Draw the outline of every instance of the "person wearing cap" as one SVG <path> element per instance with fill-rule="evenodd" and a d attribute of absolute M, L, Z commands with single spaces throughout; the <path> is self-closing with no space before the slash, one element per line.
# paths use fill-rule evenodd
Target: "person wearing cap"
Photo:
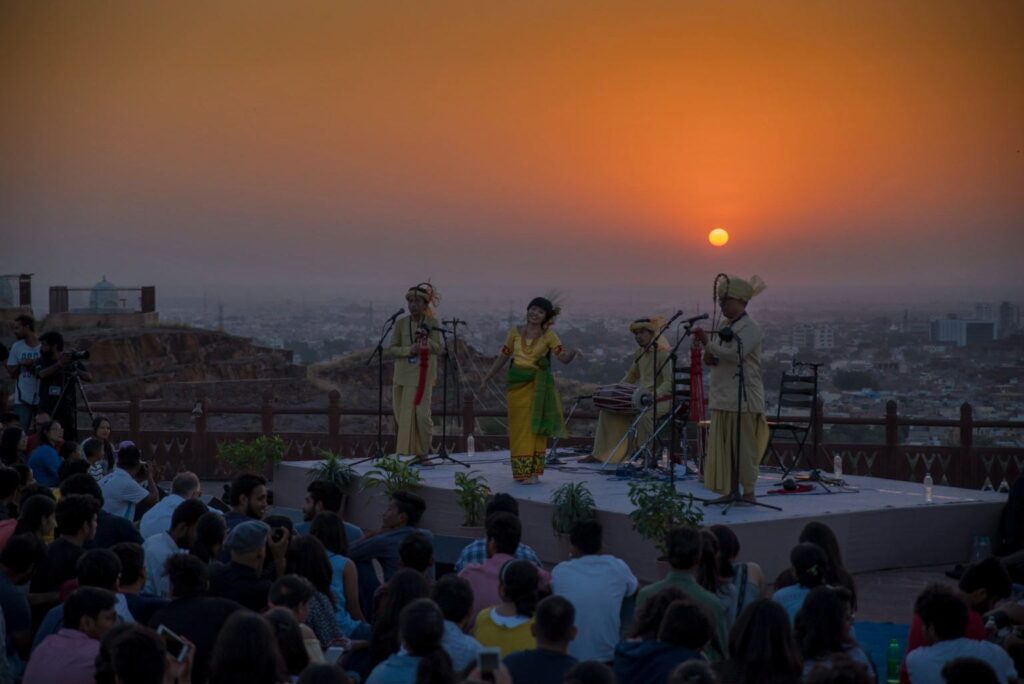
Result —
<path fill-rule="evenodd" d="M 261 576 L 268 546 L 274 559 L 277 578 L 284 576 L 286 555 L 289 538 L 286 534 L 275 540 L 270 537 L 271 528 L 264 521 L 250 520 L 236 525 L 229 533 L 224 545 L 230 556 L 228 564 L 211 566 L 209 594 L 234 600 L 249 609 L 260 612 L 266 607 L 268 595 L 272 581 Z"/>
<path fill-rule="evenodd" d="M 434 286 L 426 282 L 417 284 L 407 291 L 406 298 L 409 314 L 397 320 L 386 355 L 394 360 L 392 396 L 394 416 L 397 424 L 395 453 L 401 455 L 414 455 L 420 460 L 430 452 L 432 429 L 431 395 L 437 376 L 437 358 L 442 348 L 438 322 L 432 309 L 440 302 L 440 295 Z"/>
<path fill-rule="evenodd" d="M 736 489 L 737 480 L 742 489 L 743 500 L 754 501 L 758 468 L 769 439 L 769 430 L 764 413 L 765 405 L 761 361 L 763 333 L 760 327 L 747 312 L 748 302 L 766 288 L 758 275 L 746 280 L 729 274 L 717 279 L 716 294 L 721 311 L 732 334 L 712 340 L 709 333 L 699 328 L 694 330 L 694 338 L 704 346 L 704 362 L 710 366 L 710 388 L 708 403 L 711 415 L 708 455 L 705 467 L 704 486 L 719 494 L 727 495 Z M 740 348 L 742 352 L 744 387 L 743 396 L 738 399 Z M 736 457 L 737 421 L 739 425 L 740 440 L 738 459 L 739 471 L 734 473 L 733 464 Z"/>
<path fill-rule="evenodd" d="M 507 383 L 508 428 L 513 478 L 521 484 L 536 484 L 544 471 L 547 437 L 563 436 L 566 431 L 561 401 L 551 370 L 552 355 L 567 365 L 580 355 L 580 350 L 566 350 L 551 327 L 560 310 L 551 300 L 537 296 L 528 305 L 525 325 L 513 327 L 509 332 L 500 353 L 481 381 L 480 392 L 486 392 L 488 381 L 508 362 Z"/>
<path fill-rule="evenodd" d="M 670 366 L 663 366 L 671 347 L 663 335 L 655 339 L 665 322 L 663 317 L 654 316 L 635 320 L 628 326 L 639 347 L 628 370 L 620 382 L 636 385 L 641 392 L 658 397 L 657 414 L 660 418 L 671 410 L 672 375 Z M 623 460 L 631 446 L 630 440 L 624 438 L 636 415 L 632 414 L 600 410 L 591 456 L 580 458 L 581 462 L 603 462 L 617 463 Z M 638 424 L 634 445 L 638 446 L 644 443 L 652 432 L 654 415 L 650 410 L 643 414 Z M 656 369 L 660 370 L 655 381 Z"/>

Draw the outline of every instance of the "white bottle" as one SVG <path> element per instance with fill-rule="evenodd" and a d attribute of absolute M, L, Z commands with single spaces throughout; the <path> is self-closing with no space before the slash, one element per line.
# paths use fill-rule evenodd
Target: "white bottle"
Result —
<path fill-rule="evenodd" d="M 663 447 L 661 454 L 661 467 L 666 470 L 669 468 L 669 451 L 667 447 Z"/>
<path fill-rule="evenodd" d="M 467 436 L 466 441 L 467 455 L 472 457 L 475 453 L 475 440 L 472 433 Z"/>
<path fill-rule="evenodd" d="M 841 479 L 843 475 L 843 463 L 841 455 L 835 454 L 833 461 L 833 474 L 835 479 Z"/>
<path fill-rule="evenodd" d="M 925 502 L 929 504 L 933 502 L 933 479 L 929 471 L 926 475 L 924 479 L 924 488 Z"/>

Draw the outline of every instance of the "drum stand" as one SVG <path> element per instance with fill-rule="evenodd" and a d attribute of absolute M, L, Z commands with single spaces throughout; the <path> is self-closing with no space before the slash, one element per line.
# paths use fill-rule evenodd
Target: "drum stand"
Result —
<path fill-rule="evenodd" d="M 652 408 L 649 406 L 644 406 L 632 421 L 629 427 L 612 449 L 610 453 L 615 454 L 625 441 L 627 445 L 627 451 L 630 455 L 621 461 L 627 464 L 631 464 L 637 457 L 640 453 L 640 450 L 633 452 L 631 448 L 635 446 L 639 423 L 643 417 Z M 609 459 L 600 466 L 602 470 L 613 464 Z M 649 467 L 645 459 L 643 469 L 647 470 Z"/>
<path fill-rule="evenodd" d="M 562 463 L 557 456 L 557 447 L 561 438 L 560 436 L 553 439 L 547 453 L 545 464 L 549 466 L 554 465 L 559 465 Z M 571 421 L 580 402 L 584 399 L 590 399 L 593 395 L 581 395 L 576 397 L 565 420 L 566 430 Z"/>

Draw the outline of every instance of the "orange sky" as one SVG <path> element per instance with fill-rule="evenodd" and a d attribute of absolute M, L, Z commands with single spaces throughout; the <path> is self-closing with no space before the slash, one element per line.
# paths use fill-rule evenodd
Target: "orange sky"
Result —
<path fill-rule="evenodd" d="M 3 272 L 35 271 L 41 281 L 88 284 L 104 273 L 123 284 L 149 282 L 169 288 L 266 283 L 270 273 L 282 291 L 386 292 L 430 276 L 450 294 L 501 287 L 518 294 L 556 286 L 579 295 L 638 287 L 706 289 L 717 271 L 759 272 L 779 293 L 961 293 L 998 298 L 1024 294 L 1019 267 L 1024 248 L 1024 8 L 1021 2 L 444 2 L 60 2 L 8 4 L 0 29 L 0 231 L 19 236 L 19 249 L 0 256 Z M 705 234 L 715 225 L 729 229 L 733 240 L 721 251 L 708 247 Z"/>

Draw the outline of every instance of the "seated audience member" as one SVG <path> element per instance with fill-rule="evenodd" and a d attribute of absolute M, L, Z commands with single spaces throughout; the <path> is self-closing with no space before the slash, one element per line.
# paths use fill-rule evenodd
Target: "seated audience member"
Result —
<path fill-rule="evenodd" d="M 227 532 L 224 516 L 218 512 L 211 511 L 201 516 L 197 522 L 195 531 L 196 538 L 189 552 L 205 563 L 213 562 L 219 557 L 223 550 L 223 545 Z"/>
<path fill-rule="evenodd" d="M 575 664 L 566 674 L 564 680 L 564 684 L 618 684 L 613 670 L 608 666 L 602 663 L 594 661 L 586 661 Z"/>
<path fill-rule="evenodd" d="M 941 681 L 941 672 L 944 664 L 961 657 L 974 657 L 986 662 L 992 667 L 1001 683 L 1012 682 L 1018 677 L 1012 660 L 1002 648 L 987 641 L 977 641 L 966 637 L 968 610 L 966 603 L 951 590 L 941 585 L 929 585 L 917 598 L 914 610 L 921 620 L 927 645 L 914 650 L 906 655 L 906 666 L 911 684 L 923 684 Z"/>
<path fill-rule="evenodd" d="M 281 608 L 289 611 L 298 624 L 303 643 L 309 662 L 323 662 L 324 658 L 319 639 L 313 630 L 308 624 L 310 602 L 316 591 L 312 584 L 306 579 L 298 575 L 290 574 L 276 580 L 272 586 L 268 598 L 268 607 L 273 608 Z"/>
<path fill-rule="evenodd" d="M 498 593 L 500 600 L 499 604 L 482 609 L 475 617 L 474 637 L 484 646 L 500 648 L 503 658 L 514 652 L 528 650 L 535 645 L 532 629 L 538 598 L 540 575 L 536 566 L 526 560 L 507 560 L 498 573 Z"/>
<path fill-rule="evenodd" d="M 194 473 L 185 471 L 177 474 L 172 481 L 170 493 L 146 511 L 140 520 L 139 529 L 143 539 L 148 539 L 152 536 L 166 532 L 171 526 L 171 518 L 176 508 L 182 503 L 187 500 L 199 498 L 202 493 L 199 479 Z"/>
<path fill-rule="evenodd" d="M 798 583 L 781 588 L 773 594 L 772 599 L 784 607 L 792 622 L 807 596 L 814 588 L 825 584 L 826 558 L 821 548 L 812 543 L 800 543 L 791 550 L 790 559 L 793 573 Z"/>
<path fill-rule="evenodd" d="M 515 560 L 514 553 L 520 542 L 521 536 L 521 524 L 518 518 L 509 513 L 498 512 L 488 517 L 486 522 L 487 558 L 483 563 L 470 563 L 458 574 L 470 583 L 474 596 L 473 614 L 476 615 L 486 608 L 497 605 L 502 602 L 499 592 L 499 575 L 503 567 L 510 561 Z M 550 575 L 546 570 L 538 569 L 540 587 L 547 587 L 550 583 Z"/>
<path fill-rule="evenodd" d="M 333 664 L 312 664 L 305 670 L 299 678 L 297 684 L 352 684 L 352 681 L 344 670 Z"/>
<path fill-rule="evenodd" d="M 432 539 L 420 532 L 414 532 L 403 539 L 399 547 L 399 561 L 402 569 L 412 569 L 425 575 L 430 585 L 434 567 L 433 548 Z M 376 614 L 383 600 L 387 585 L 381 585 L 374 594 L 372 614 Z"/>
<path fill-rule="evenodd" d="M 299 623 L 288 609 L 282 608 L 272 608 L 263 614 L 264 619 L 270 624 L 290 680 L 295 680 L 310 663 L 310 657 L 305 644 L 303 634 Z"/>
<path fill-rule="evenodd" d="M 476 639 L 465 633 L 472 614 L 473 597 L 472 589 L 467 581 L 454 575 L 446 575 L 431 588 L 431 599 L 439 606 L 445 619 L 444 634 L 441 644 L 452 660 L 454 669 L 460 673 L 475 662 L 481 648 Z"/>
<path fill-rule="evenodd" d="M 724 579 L 720 573 L 720 554 L 718 538 L 709 530 L 705 528 L 700 530 L 702 551 L 696 576 L 699 584 L 710 593 L 717 596 L 722 606 L 725 617 L 726 629 L 730 629 L 735 620 L 735 615 L 732 611 L 738 600 L 738 589 L 731 581 Z"/>
<path fill-rule="evenodd" d="M 165 598 L 170 598 L 170 588 L 166 570 L 166 560 L 173 555 L 187 552 L 196 539 L 195 529 L 200 517 L 209 512 L 205 503 L 198 499 L 190 499 L 177 506 L 171 518 L 169 528 L 161 533 L 148 537 L 143 545 L 146 569 L 146 581 L 145 590 L 148 594 Z"/>
<path fill-rule="evenodd" d="M 82 460 L 72 460 L 64 459 L 62 454 L 62 462 L 58 470 L 58 478 L 61 484 L 72 476 L 79 474 L 87 474 L 88 468 L 87 464 Z M 66 443 L 62 446 L 62 450 L 70 444 Z"/>
<path fill-rule="evenodd" d="M 75 566 L 79 558 L 84 552 L 84 544 L 96 534 L 97 514 L 101 506 L 93 497 L 80 495 L 63 496 L 56 507 L 57 534 L 59 535 L 48 548 L 46 558 L 37 568 L 31 580 L 30 593 L 39 593 L 57 592 L 63 583 L 75 577 Z"/>
<path fill-rule="evenodd" d="M 712 525 L 709 529 L 717 538 L 719 546 L 719 577 L 723 580 L 731 583 L 736 587 L 734 603 L 726 608 L 727 620 L 730 626 L 734 624 L 737 617 L 749 603 L 763 597 L 765 579 L 761 567 L 756 563 L 749 562 L 743 563 L 736 562 L 740 552 L 740 543 L 735 533 L 727 525 Z"/>
<path fill-rule="evenodd" d="M 19 511 L 18 521 L 13 533 L 14 537 L 21 534 L 34 534 L 42 540 L 53 538 L 56 528 L 56 500 L 51 496 L 41 495 L 35 495 L 23 501 Z"/>
<path fill-rule="evenodd" d="M 28 445 L 28 437 L 27 432 L 20 427 L 15 425 L 4 427 L 0 436 L 0 461 L 4 466 L 11 467 L 18 463 L 27 463 L 27 456 L 26 452 Z"/>
<path fill-rule="evenodd" d="M 455 565 L 455 573 L 461 572 L 469 564 L 484 564 L 488 558 L 487 549 L 487 537 L 475 540 L 464 547 Z M 496 493 L 489 498 L 485 511 L 485 521 L 496 513 L 508 513 L 519 518 L 519 508 L 517 500 L 508 493 Z M 516 558 L 531 561 L 539 568 L 543 568 L 543 564 L 533 549 L 526 544 L 520 543 L 512 555 Z"/>
<path fill-rule="evenodd" d="M 712 667 L 708 662 L 700 660 L 690 660 L 676 667 L 668 679 L 667 684 L 718 684 L 718 679 Z"/>
<path fill-rule="evenodd" d="M 100 645 L 100 639 L 116 624 L 117 616 L 115 609 L 116 597 L 112 592 L 94 587 L 83 587 L 73 591 L 64 604 L 63 628 L 55 634 L 47 636 L 33 652 L 26 669 L 24 679 L 27 684 L 91 684 L 95 681 L 96 661 Z"/>
<path fill-rule="evenodd" d="M 723 682 L 736 682 L 740 684 L 758 684 L 762 682 L 770 682 L 774 684 L 796 684 L 801 681 L 802 665 L 799 651 L 788 614 L 779 604 L 769 599 L 758 599 L 749 604 L 739 616 L 730 633 L 729 644 L 729 659 L 725 662 L 715 664 L 715 668 Z"/>
<path fill-rule="evenodd" d="M 88 465 L 87 473 L 98 482 L 106 474 L 105 467 L 105 445 L 103 441 L 94 437 L 89 437 L 83 441 L 81 446 L 82 456 Z"/>
<path fill-rule="evenodd" d="M 221 628 L 210 662 L 209 681 L 219 684 L 279 684 L 290 680 L 284 661 L 269 623 L 259 614 L 246 610 L 240 610 L 230 616 Z"/>
<path fill-rule="evenodd" d="M 825 555 L 825 575 L 824 584 L 831 586 L 842 586 L 850 592 L 855 610 L 857 606 L 857 593 L 854 579 L 845 567 L 836 535 L 828 525 L 819 521 L 811 521 L 804 526 L 798 538 L 798 543 L 811 543 L 817 545 Z M 797 579 L 791 567 L 779 575 L 775 582 L 776 590 L 798 583 Z"/>
<path fill-rule="evenodd" d="M 163 640 L 154 630 L 140 625 L 125 625 L 112 628 L 102 640 L 96 666 L 96 684 L 183 684 L 191 680 L 191 668 L 195 652 L 190 649 L 183 660 L 179 661 L 167 653 Z"/>
<path fill-rule="evenodd" d="M 27 463 L 36 482 L 45 487 L 54 488 L 59 486 L 58 470 L 61 462 L 59 454 L 57 450 L 62 442 L 63 430 L 59 422 L 55 421 L 47 421 L 42 423 L 36 435 L 38 439 L 38 445 L 32 451 Z"/>
<path fill-rule="evenodd" d="M 821 667 L 832 667 L 837 658 L 850 659 L 864 666 L 874 678 L 873 666 L 867 655 L 857 644 L 851 633 L 853 618 L 851 598 L 847 589 L 819 586 L 810 592 L 794 619 L 795 633 L 804 660 L 803 673 L 806 678 L 815 669 Z"/>
<path fill-rule="evenodd" d="M 342 510 L 344 495 L 340 486 L 336 483 L 320 480 L 316 480 L 308 485 L 307 492 L 302 509 L 303 521 L 294 527 L 297 534 L 308 534 L 312 522 L 319 513 L 326 512 L 337 513 L 343 520 Z M 357 526 L 344 520 L 344 526 L 348 545 L 350 546 L 363 537 L 363 531 Z"/>
<path fill-rule="evenodd" d="M 340 516 L 330 512 L 323 512 L 316 517 L 310 527 L 310 536 L 320 541 L 326 551 L 331 568 L 331 579 L 332 601 L 335 608 L 335 619 L 340 629 L 346 636 L 356 639 L 367 639 L 370 633 L 370 626 L 365 620 L 360 599 L 358 573 L 355 564 L 347 557 L 348 553 L 347 541 Z"/>
<path fill-rule="evenodd" d="M 680 526 L 670 530 L 666 539 L 667 559 L 671 568 L 665 579 L 645 587 L 638 592 L 637 605 L 639 609 L 648 598 L 665 587 L 674 586 L 680 589 L 699 606 L 703 607 L 712 621 L 712 635 L 711 646 L 708 656 L 713 661 L 721 660 L 726 652 L 727 636 L 725 611 L 719 598 L 699 585 L 696 576 L 699 568 L 702 546 L 700 531 L 694 527 Z"/>
<path fill-rule="evenodd" d="M 124 542 L 111 547 L 111 551 L 117 556 L 121 563 L 121 571 L 117 590 L 125 597 L 128 609 L 137 623 L 148 624 L 150 619 L 155 612 L 169 603 L 170 599 L 146 593 L 144 589 L 146 578 L 145 558 L 143 547 L 138 544 L 128 542 Z"/>
<path fill-rule="evenodd" d="M 149 506 L 155 504 L 160 497 L 154 478 L 154 469 L 143 464 L 140 450 L 134 445 L 122 447 L 118 452 L 116 467 L 98 482 L 103 494 L 103 509 L 113 515 L 125 518 L 130 521 L 134 520 L 137 506 Z M 139 483 L 140 478 L 145 481 L 145 485 Z"/>
<path fill-rule="evenodd" d="M 332 568 L 322 543 L 316 538 L 307 535 L 297 537 L 292 540 L 287 557 L 287 572 L 302 577 L 314 587 L 314 593 L 309 602 L 307 622 L 316 635 L 322 649 L 327 649 L 333 644 L 343 641 L 345 637 L 336 619 L 335 596 L 331 586 L 332 576 Z"/>
<path fill-rule="evenodd" d="M 569 670 L 579 661 L 569 653 L 571 642 L 577 637 L 578 629 L 576 625 L 578 613 L 571 602 L 562 596 L 552 595 L 538 602 L 532 627 L 536 648 L 511 654 L 503 660 L 514 682 L 529 681 L 535 684 L 560 684 Z"/>
<path fill-rule="evenodd" d="M 401 645 L 400 618 L 403 609 L 418 599 L 427 598 L 429 594 L 429 587 L 423 575 L 412 570 L 403 569 L 398 571 L 387 584 L 388 589 L 381 610 L 373 624 L 369 648 L 361 652 L 357 651 L 350 654 L 344 661 L 345 670 L 356 672 L 364 679 L 372 669 L 398 651 Z"/>
<path fill-rule="evenodd" d="M 712 634 L 710 621 L 702 607 L 688 598 L 672 603 L 665 612 L 656 640 L 633 642 L 633 648 L 621 648 L 616 651 L 614 670 L 620 684 L 643 684 L 647 682 L 666 682 L 671 672 L 680 664 L 690 660 L 704 660 L 702 652 L 710 641 Z"/>
<path fill-rule="evenodd" d="M 268 492 L 265 478 L 259 475 L 251 473 L 243 473 L 235 478 L 231 483 L 228 489 L 227 503 L 232 509 L 223 515 L 229 533 L 237 525 L 243 522 L 255 520 L 262 521 L 268 507 Z"/>
<path fill-rule="evenodd" d="M 85 552 L 79 559 L 76 566 L 77 587 L 91 587 L 106 590 L 115 594 L 118 620 L 127 623 L 136 622 L 129 609 L 125 596 L 118 593 L 121 568 L 120 559 L 109 549 L 93 549 Z M 63 623 L 65 604 L 57 604 L 47 613 L 40 624 L 33 641 L 32 650 L 36 649 L 46 637 L 59 632 Z"/>
<path fill-rule="evenodd" d="M 155 629 L 162 624 L 177 634 L 189 640 L 195 647 L 195 657 L 191 680 L 197 684 L 206 682 L 210 658 L 219 633 L 229 616 L 243 607 L 236 602 L 223 598 L 206 596 L 208 587 L 207 568 L 199 559 L 187 554 L 171 556 L 167 563 L 167 570 L 171 588 L 172 601 L 166 606 L 156 611 L 150 620 L 149 626 Z"/>
<path fill-rule="evenodd" d="M 12 654 L 16 654 L 24 661 L 28 659 L 33 638 L 32 629 L 32 614 L 27 595 L 19 587 L 28 581 L 37 565 L 42 562 L 46 555 L 45 545 L 37 535 L 27 533 L 13 536 L 0 554 L 0 614 L 4 618 L 6 630 L 6 642 L 8 649 Z M 3 652 L 0 656 L 6 661 L 7 653 Z"/>
<path fill-rule="evenodd" d="M 943 667 L 941 672 L 943 684 L 999 684 L 999 679 L 991 665 L 980 659 L 969 657 L 960 657 L 946 663 Z"/>
<path fill-rule="evenodd" d="M 638 580 L 621 559 L 602 553 L 603 529 L 597 520 L 586 520 L 575 523 L 569 535 L 573 558 L 556 565 L 551 574 L 552 591 L 570 601 L 575 608 L 577 631 L 576 637 L 569 646 L 569 654 L 579 660 L 612 661 L 621 630 L 620 616 L 624 599 L 638 591 Z"/>
<path fill-rule="evenodd" d="M 360 605 L 364 608 L 371 606 L 373 595 L 379 585 L 376 574 L 373 569 L 372 561 L 376 560 L 381 566 L 385 583 L 400 569 L 398 550 L 402 540 L 411 533 L 419 531 L 427 535 L 432 541 L 433 535 L 429 531 L 416 528 L 426 509 L 426 505 L 423 499 L 417 495 L 403 491 L 393 493 L 390 503 L 382 516 L 382 529 L 368 533 L 349 548 L 349 558 L 357 565 L 360 588 Z"/>
<path fill-rule="evenodd" d="M 426 597 L 412 602 L 401 611 L 399 626 L 402 648 L 375 667 L 365 684 L 415 684 L 419 680 L 418 673 L 429 673 L 430 681 L 454 681 L 451 660 L 441 645 L 444 632 L 444 617 L 437 605 Z"/>
<path fill-rule="evenodd" d="M 687 596 L 680 588 L 669 586 L 661 589 L 642 604 L 636 612 L 628 641 L 620 642 L 616 650 L 623 648 L 625 644 L 641 641 L 656 640 L 665 613 L 671 604 L 678 600 L 686 600 Z"/>
<path fill-rule="evenodd" d="M 114 515 L 103 509 L 104 500 L 102 491 L 96 480 L 87 474 L 79 473 L 72 476 L 62 482 L 60 488 L 61 495 L 66 496 L 72 494 L 87 495 L 92 497 L 98 501 L 101 507 L 97 514 L 97 526 L 96 533 L 93 538 L 85 543 L 85 548 L 108 548 L 118 543 L 127 542 L 142 544 L 142 538 L 132 521 L 120 516 Z"/>
<path fill-rule="evenodd" d="M 280 561 L 282 566 L 279 574 L 283 575 L 288 540 L 286 536 L 277 541 L 269 540 L 270 527 L 262 521 L 250 520 L 236 525 L 229 533 L 224 546 L 231 556 L 227 564 L 215 564 L 210 571 L 210 595 L 231 599 L 254 611 L 263 611 L 272 581 L 261 576 L 269 545 L 276 562 Z"/>
<path fill-rule="evenodd" d="M 58 451 L 58 453 L 63 465 L 70 462 L 80 461 L 83 460 L 80 445 L 74 441 L 64 441 Z"/>

